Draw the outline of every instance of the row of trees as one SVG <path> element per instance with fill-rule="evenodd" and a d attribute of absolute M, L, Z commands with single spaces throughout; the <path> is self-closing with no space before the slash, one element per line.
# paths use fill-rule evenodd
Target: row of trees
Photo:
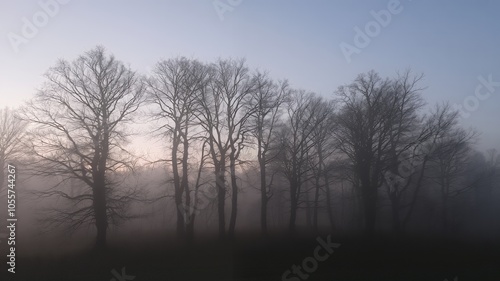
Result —
<path fill-rule="evenodd" d="M 457 114 L 446 104 L 439 105 L 426 115 L 420 83 L 423 77 L 407 71 L 391 79 L 383 79 L 374 71 L 359 75 L 352 83 L 338 88 L 334 99 L 326 99 L 313 93 L 292 89 L 287 81 L 275 81 L 266 73 L 249 70 L 244 60 L 220 59 L 213 63 L 203 63 L 193 59 L 179 58 L 160 61 L 148 77 L 142 77 L 105 52 L 104 48 L 97 47 L 72 62 L 62 60 L 47 72 L 45 85 L 12 121 L 15 126 L 12 136 L 2 130 L 2 162 L 14 148 L 5 143 L 22 135 L 23 151 L 30 159 L 27 169 L 33 174 L 60 179 L 53 187 L 40 193 L 41 197 L 58 196 L 71 201 L 70 208 L 53 209 L 48 221 L 57 225 L 64 224 L 74 229 L 86 224 L 96 225 L 97 233 L 97 248 L 106 247 L 106 233 L 109 225 L 134 217 L 129 208 L 131 202 L 139 200 L 151 201 L 158 198 L 144 198 L 140 189 L 124 179 L 137 164 L 135 158 L 125 147 L 131 134 L 129 125 L 137 121 L 139 108 L 147 108 L 149 117 L 157 125 L 152 131 L 157 136 L 168 141 L 168 162 L 172 180 L 166 183 L 165 190 L 173 189 L 176 208 L 176 228 L 178 237 L 193 238 L 196 216 L 209 198 L 199 194 L 211 187 L 216 204 L 219 238 L 234 238 L 238 213 L 239 192 L 245 184 L 241 179 L 244 167 L 257 164 L 261 230 L 264 235 L 268 232 L 268 205 L 273 196 L 284 192 L 289 210 L 288 228 L 291 233 L 296 232 L 297 216 L 301 208 L 306 208 L 308 221 L 319 231 L 320 211 L 324 209 L 330 226 L 335 229 L 334 190 L 339 183 L 346 184 L 354 191 L 365 232 L 369 235 L 374 234 L 381 202 L 389 201 L 394 232 L 402 233 L 412 217 L 425 185 L 438 186 L 444 227 L 450 230 L 449 199 L 484 184 L 486 178 L 491 179 L 497 170 L 495 155 L 481 171 L 471 172 L 468 166 L 476 133 L 459 127 Z M 80 186 L 77 193 L 71 187 L 76 184 Z M 464 177 L 464 171 L 470 171 L 469 177 Z"/>

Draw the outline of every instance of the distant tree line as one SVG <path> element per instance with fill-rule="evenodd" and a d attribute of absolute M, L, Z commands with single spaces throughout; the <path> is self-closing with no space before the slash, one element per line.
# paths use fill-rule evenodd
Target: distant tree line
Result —
<path fill-rule="evenodd" d="M 438 209 L 439 232 L 451 234 L 462 227 L 465 219 L 496 213 L 493 197 L 498 196 L 499 155 L 493 149 L 485 155 L 472 147 L 479 134 L 460 127 L 458 114 L 447 104 L 438 104 L 428 111 L 423 97 L 422 76 L 406 70 L 392 78 L 383 78 L 374 71 L 361 74 L 351 83 L 339 87 L 331 98 L 291 87 L 287 80 L 275 80 L 266 72 L 251 70 L 243 59 L 221 59 L 208 63 L 182 57 L 159 61 L 146 77 L 137 73 L 105 51 L 104 47 L 96 47 L 73 61 L 61 60 L 45 74 L 45 83 L 32 100 L 15 113 L 7 109 L 0 112 L 0 162 L 4 167 L 7 160 L 25 157 L 27 171 L 36 176 L 49 177 L 57 182 L 49 188 L 39 192 L 37 196 L 63 198 L 69 202 L 64 208 L 52 208 L 45 221 L 52 226 L 64 226 L 73 231 L 85 225 L 94 226 L 97 232 L 96 248 L 105 249 L 108 227 L 139 216 L 129 208 L 133 202 L 153 202 L 160 199 L 146 197 L 140 183 L 130 180 L 138 166 L 143 165 L 126 147 L 132 134 L 129 126 L 145 115 L 156 127 L 149 133 L 165 142 L 167 159 L 159 158 L 150 160 L 168 167 L 163 189 L 173 192 L 177 237 L 193 240 L 197 216 L 208 204 L 209 197 L 215 202 L 219 238 L 233 239 L 237 228 L 240 192 L 252 185 L 258 189 L 260 200 L 259 216 L 262 235 L 269 235 L 270 208 L 275 208 L 287 217 L 288 231 L 293 234 L 299 231 L 302 216 L 308 229 L 319 231 L 326 226 L 332 231 L 361 230 L 368 236 L 374 235 L 381 224 L 390 224 L 394 234 L 403 235 L 412 223 Z M 245 172 L 255 175 L 252 183 L 244 178 Z"/>

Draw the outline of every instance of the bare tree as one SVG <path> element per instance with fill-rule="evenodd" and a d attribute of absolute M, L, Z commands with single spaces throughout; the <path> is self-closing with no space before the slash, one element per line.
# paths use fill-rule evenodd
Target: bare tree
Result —
<path fill-rule="evenodd" d="M 394 233 L 401 233 L 413 212 L 423 181 L 427 165 L 437 155 L 432 155 L 435 148 L 442 140 L 443 136 L 450 133 L 456 124 L 456 113 L 450 111 L 450 107 L 445 105 L 437 108 L 429 117 L 419 118 L 419 110 L 425 105 L 419 93 L 424 89 L 418 86 L 423 75 L 412 76 L 410 71 L 406 71 L 394 79 L 382 79 L 374 71 L 361 75 L 351 84 L 346 87 L 340 87 L 337 92 L 344 105 L 339 116 L 339 129 L 334 132 L 342 151 L 351 161 L 355 177 L 359 179 L 359 185 L 355 183 L 362 200 L 366 233 L 370 235 L 374 233 L 380 187 L 385 184 L 391 207 Z"/>
<path fill-rule="evenodd" d="M 198 120 L 207 135 L 210 153 L 214 167 L 218 196 L 218 206 L 219 234 L 221 238 L 225 237 L 225 218 L 226 172 L 227 162 L 229 162 L 231 193 L 231 212 L 228 233 L 229 237 L 233 236 L 236 223 L 238 200 L 238 189 L 236 167 L 239 163 L 241 150 L 247 145 L 250 131 L 248 120 L 253 112 L 246 107 L 250 99 L 253 90 L 252 81 L 244 60 L 218 60 L 212 67 L 213 78 L 210 84 L 210 91 L 202 93 L 199 100 L 201 108 L 197 113 Z"/>
<path fill-rule="evenodd" d="M 336 125 L 335 109 L 333 101 L 320 101 L 321 104 L 315 109 L 316 111 L 314 116 L 313 124 L 318 124 L 312 133 L 312 142 L 314 145 L 314 157 L 311 164 L 314 183 L 314 201 L 313 224 L 315 231 L 318 231 L 318 213 L 321 208 L 320 203 L 320 197 L 323 190 L 325 195 L 326 208 L 331 227 L 334 228 L 334 220 L 332 211 L 331 200 L 330 180 L 327 164 L 331 159 L 337 149 L 336 144 L 332 135 L 335 129 Z"/>
<path fill-rule="evenodd" d="M 455 118 L 452 126 L 448 130 L 444 131 L 440 139 L 436 142 L 436 146 L 432 154 L 431 163 L 433 170 L 430 176 L 431 180 L 436 183 L 439 188 L 439 193 L 442 205 L 441 208 L 442 223 L 445 233 L 449 233 L 454 229 L 455 225 L 451 223 L 453 218 L 450 218 L 448 211 L 450 207 L 449 200 L 465 192 L 471 190 L 474 184 L 464 182 L 464 176 L 469 159 L 471 155 L 471 145 L 477 136 L 476 132 L 463 129 L 457 126 Z"/>
<path fill-rule="evenodd" d="M 303 197 L 306 191 L 305 183 L 311 179 L 311 163 L 315 163 L 311 159 L 314 155 L 314 150 L 315 144 L 312 137 L 314 132 L 317 128 L 329 115 L 328 111 L 321 111 L 320 109 L 323 105 L 322 99 L 304 91 L 295 91 L 287 105 L 287 117 L 286 124 L 280 132 L 280 142 L 281 150 L 279 158 L 281 165 L 281 169 L 289 184 L 290 208 L 289 226 L 288 227 L 291 234 L 295 233 L 296 229 L 297 209 L 305 202 Z"/>
<path fill-rule="evenodd" d="M 282 111 L 282 105 L 290 98 L 290 89 L 286 80 L 278 83 L 271 80 L 266 73 L 257 72 L 253 77 L 256 90 L 253 92 L 250 106 L 254 112 L 251 121 L 253 126 L 252 131 L 257 143 L 257 159 L 259 167 L 260 177 L 261 213 L 261 230 L 263 235 L 267 235 L 267 204 L 272 196 L 271 188 L 273 184 L 275 172 L 268 178 L 267 172 L 269 163 L 275 160 L 276 156 L 276 131 L 278 128 Z"/>
<path fill-rule="evenodd" d="M 417 160 L 421 160 L 424 145 L 438 128 L 429 125 L 424 118 L 419 117 L 419 111 L 425 104 L 421 96 L 421 92 L 425 89 L 418 86 L 424 75 L 419 75 L 413 76 L 410 70 L 407 70 L 391 81 L 392 99 L 388 109 L 391 113 L 388 116 L 391 129 L 389 133 L 387 156 L 387 163 L 384 164 L 387 192 L 391 205 L 393 225 L 394 232 L 398 234 L 402 232 L 403 224 L 400 213 L 407 206 L 403 206 L 403 200 L 409 192 L 416 172 Z M 420 186 L 418 186 L 413 196 L 416 200 Z M 423 159 L 421 168 L 425 169 L 426 159 Z M 403 181 L 393 180 L 390 179 L 404 179 Z"/>
<path fill-rule="evenodd" d="M 464 185 L 471 187 L 472 191 L 467 198 L 471 207 L 471 219 L 470 223 L 473 225 L 473 229 L 479 233 L 484 233 L 489 231 L 497 219 L 497 215 L 496 209 L 498 205 L 498 196 L 495 194 L 498 189 L 500 161 L 500 157 L 496 149 L 488 149 L 485 154 L 478 151 L 473 151 L 467 165 L 464 175 Z"/>
<path fill-rule="evenodd" d="M 20 155 L 21 151 L 21 140 L 25 132 L 26 126 L 27 124 L 15 115 L 15 111 L 7 107 L 0 110 L 0 168 L 2 169 L 0 172 L 0 193 L 3 192 L 4 183 L 6 166 L 8 162 L 13 160 Z"/>
<path fill-rule="evenodd" d="M 335 133 L 340 149 L 352 162 L 354 174 L 359 180 L 358 189 L 362 199 L 366 234 L 370 235 L 374 234 L 377 212 L 378 190 L 384 182 L 383 175 L 390 165 L 395 166 L 398 153 L 405 151 L 408 144 L 408 136 L 413 128 L 416 118 L 416 112 L 421 105 L 421 101 L 418 94 L 419 90 L 416 86 L 421 76 L 412 79 L 408 72 L 395 80 L 383 79 L 373 71 L 357 76 L 354 82 L 347 86 L 343 86 L 338 89 L 337 93 L 343 105 L 338 117 L 339 128 Z"/>
<path fill-rule="evenodd" d="M 124 146 L 129 136 L 125 126 L 129 122 L 143 101 L 144 87 L 140 77 L 112 56 L 107 56 L 103 47 L 96 47 L 72 62 L 61 60 L 45 74 L 46 83 L 33 100 L 28 103 L 23 113 L 23 118 L 35 125 L 28 135 L 29 154 L 36 158 L 29 170 L 35 174 L 60 179 L 58 183 L 46 191 L 40 193 L 42 197 L 55 196 L 67 199 L 72 202 L 71 209 L 55 209 L 52 217 L 48 218 L 49 223 L 57 225 L 66 224 L 71 231 L 83 225 L 88 224 L 94 225 L 97 229 L 96 248 L 101 250 L 106 247 L 106 235 L 109 225 L 134 216 L 127 212 L 127 204 L 137 197 L 137 190 L 133 188 L 126 190 L 119 185 L 120 172 L 133 168 L 134 163 Z M 65 183 L 72 181 L 80 182 L 85 188 L 81 194 L 72 195 L 68 190 L 69 186 Z"/>
<path fill-rule="evenodd" d="M 156 66 L 153 75 L 148 81 L 149 95 L 150 100 L 157 108 L 153 115 L 153 119 L 159 120 L 163 123 L 158 130 L 162 136 L 167 135 L 172 139 L 171 158 L 175 198 L 177 217 L 177 235 L 181 237 L 186 233 L 189 239 L 193 237 L 193 220 L 184 217 L 184 209 L 190 209 L 191 204 L 190 193 L 190 187 L 188 179 L 190 146 L 196 139 L 196 123 L 195 112 L 199 104 L 198 97 L 202 91 L 206 90 L 209 73 L 207 67 L 197 61 L 184 58 L 179 58 L 159 62 Z"/>
<path fill-rule="evenodd" d="M 429 116 L 422 118 L 411 137 L 406 137 L 407 142 L 402 142 L 403 145 L 396 151 L 395 146 L 390 150 L 393 157 L 385 174 L 388 197 L 391 203 L 393 226 L 394 233 L 402 235 L 415 209 L 416 203 L 422 188 L 424 182 L 428 176 L 428 167 L 430 162 L 434 156 L 434 151 L 437 145 L 443 137 L 448 132 L 456 125 L 457 112 L 453 112 L 448 104 L 445 104 L 436 106 Z"/>

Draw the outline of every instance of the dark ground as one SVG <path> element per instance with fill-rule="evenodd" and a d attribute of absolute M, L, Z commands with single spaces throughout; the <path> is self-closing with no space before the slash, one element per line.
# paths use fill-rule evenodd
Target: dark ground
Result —
<path fill-rule="evenodd" d="M 1 266 L 0 280 L 53 281 L 62 280 L 113 281 L 194 280 L 257 280 L 282 280 L 282 274 L 294 265 L 301 265 L 304 259 L 312 256 L 315 249 L 319 244 L 317 237 L 327 240 L 327 234 L 293 239 L 285 238 L 256 239 L 240 237 L 234 242 L 201 241 L 188 247 L 180 243 L 155 243 L 151 240 L 139 247 L 110 246 L 106 254 L 98 254 L 92 251 L 84 252 L 68 256 L 46 259 L 17 257 L 16 274 L 6 273 L 5 265 Z M 395 239 L 388 237 L 379 237 L 369 241 L 358 237 L 332 237 L 330 241 L 342 244 L 324 261 L 318 262 L 318 268 L 303 279 L 290 275 L 288 280 L 340 280 L 344 281 L 359 280 L 442 281 L 446 279 L 463 281 L 500 280 L 500 244 L 493 245 L 484 241 L 463 242 L 440 239 L 416 238 Z M 116 278 L 112 272 L 114 268 L 119 275 L 124 270 L 128 278 Z"/>

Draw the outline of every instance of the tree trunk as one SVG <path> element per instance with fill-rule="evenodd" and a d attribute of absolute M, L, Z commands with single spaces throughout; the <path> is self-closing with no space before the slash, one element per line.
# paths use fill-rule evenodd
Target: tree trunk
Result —
<path fill-rule="evenodd" d="M 366 236 L 371 237 L 373 236 L 375 231 L 376 215 L 376 199 L 377 193 L 375 188 L 369 185 L 369 181 L 365 180 L 362 180 L 362 187 L 363 193 L 362 197 L 363 203 L 364 216 L 365 232 Z"/>
<path fill-rule="evenodd" d="M 183 146 L 182 167 L 182 171 L 181 188 L 185 195 L 185 203 L 187 210 L 191 210 L 191 202 L 189 185 L 188 180 L 188 167 L 189 145 L 189 140 L 187 136 L 188 130 L 187 131 L 188 125 L 187 123 L 188 119 L 186 119 L 185 129 L 183 135 Z M 185 220 L 185 232 L 188 242 L 192 241 L 194 235 L 193 231 L 194 231 L 193 223 L 195 222 L 191 219 L 191 212 L 184 215 L 188 217 Z"/>
<path fill-rule="evenodd" d="M 179 208 L 179 206 L 183 206 L 182 197 L 182 191 L 180 183 L 180 179 L 178 167 L 178 155 L 177 157 L 179 142 L 178 136 L 176 130 L 173 137 L 172 158 L 171 160 L 173 177 L 174 189 L 174 193 L 175 203 L 177 207 L 176 210 L 176 235 L 178 239 L 184 237 L 185 224 L 185 220 L 184 216 L 187 214 L 182 210 L 189 210 L 189 208 Z"/>
<path fill-rule="evenodd" d="M 331 203 L 331 196 L 329 182 L 329 178 L 327 173 L 325 172 L 324 171 L 324 176 L 326 195 L 326 202 L 327 212 L 329 220 L 331 227 L 332 230 L 335 230 L 335 223 L 334 219 L 333 214 Z M 342 186 L 342 197 L 344 192 Z M 344 207 L 345 206 L 342 206 L 342 211 Z"/>
<path fill-rule="evenodd" d="M 362 159 L 360 164 L 359 171 L 360 185 L 362 205 L 363 209 L 364 227 L 365 235 L 368 237 L 373 237 L 375 229 L 376 211 L 377 190 L 375 186 L 371 185 L 374 183 L 371 179 L 371 173 L 373 172 L 371 169 L 371 157 L 367 157 Z"/>
<path fill-rule="evenodd" d="M 444 192 L 443 191 L 442 202 L 442 221 L 444 233 L 447 235 L 450 234 L 450 230 L 448 216 L 448 197 L 446 193 Z"/>
<path fill-rule="evenodd" d="M 401 227 L 403 232 L 405 230 L 407 225 L 410 220 L 412 214 L 415 207 L 416 203 L 423 180 L 427 162 L 428 160 L 428 156 L 426 155 L 423 160 L 421 168 L 416 184 L 415 188 L 408 211 L 403 219 Z"/>
<path fill-rule="evenodd" d="M 205 150 L 206 142 L 204 142 L 201 149 L 202 153 L 201 154 L 201 158 L 198 169 L 196 180 L 194 187 L 194 194 L 192 208 L 190 209 L 194 210 L 190 213 L 189 220 L 189 222 L 187 226 L 186 225 L 187 231 L 187 236 L 188 242 L 192 242 L 194 239 L 194 228 L 196 216 L 197 212 L 199 212 L 198 205 L 199 200 L 198 199 L 200 183 L 201 178 L 202 174 L 202 170 L 204 166 L 205 156 Z"/>
<path fill-rule="evenodd" d="M 319 202 L 320 186 L 322 173 L 324 172 L 324 161 L 323 157 L 322 144 L 318 142 L 317 146 L 318 158 L 318 170 L 315 176 L 315 188 L 314 209 L 314 214 L 313 221 L 314 229 L 317 233 L 319 231 L 318 226 L 318 216 Z"/>
<path fill-rule="evenodd" d="M 310 200 L 309 187 L 309 182 L 305 182 L 307 183 L 304 183 L 305 187 L 304 198 L 305 196 L 305 201 L 306 221 L 306 225 L 308 229 L 311 229 L 312 227 L 312 214 L 313 216 L 312 207 L 312 200 Z"/>
<path fill-rule="evenodd" d="M 261 227 L 262 235 L 265 236 L 267 235 L 267 205 L 268 201 L 267 188 L 266 176 L 265 155 L 263 155 L 259 157 L 260 173 L 260 178 L 261 200 Z"/>
<path fill-rule="evenodd" d="M 314 202 L 313 219 L 313 223 L 314 231 L 317 232 L 319 231 L 318 222 L 318 215 L 319 203 L 320 183 L 320 176 L 319 171 L 317 176 L 316 174 L 315 181 L 315 193 Z"/>
<path fill-rule="evenodd" d="M 93 202 L 94 206 L 96 227 L 97 229 L 96 248 L 99 250 L 106 250 L 106 239 L 108 223 L 107 210 L 106 174 L 107 162 L 109 155 L 109 130 L 107 122 L 108 118 L 107 112 L 103 109 L 102 141 L 96 145 L 96 150 L 94 154 L 93 165 L 94 163 L 93 171 L 94 187 L 93 194 L 94 198 Z"/>
<path fill-rule="evenodd" d="M 289 231 L 291 235 L 295 235 L 296 229 L 296 225 L 297 205 L 297 201 L 298 199 L 296 195 L 297 186 L 296 185 L 292 183 L 290 187 L 291 195 L 290 205 L 291 203 L 290 210 L 289 229 Z"/>
<path fill-rule="evenodd" d="M 106 249 L 106 242 L 107 228 L 108 224 L 107 217 L 106 194 L 104 176 L 98 176 L 96 179 L 94 188 L 93 193 L 93 204 L 95 219 L 96 226 L 97 230 L 96 245 L 96 249 L 101 251 Z"/>
<path fill-rule="evenodd" d="M 238 201 L 238 190 L 236 172 L 235 168 L 236 164 L 235 153 L 233 150 L 230 155 L 230 173 L 232 190 L 231 203 L 231 211 L 230 222 L 229 226 L 228 235 L 231 239 L 234 238 L 235 227 L 237 215 Z"/>
<path fill-rule="evenodd" d="M 399 237 L 402 233 L 401 223 L 400 216 L 400 199 L 398 195 L 396 194 L 391 194 L 390 196 L 391 201 L 392 217 L 392 222 L 393 234 Z"/>
<path fill-rule="evenodd" d="M 219 238 L 224 240 L 225 236 L 225 196 L 226 192 L 225 187 L 225 155 L 221 155 L 221 160 L 216 167 L 216 183 L 218 194 L 217 193 L 218 199 L 218 212 L 219 232 Z"/>

